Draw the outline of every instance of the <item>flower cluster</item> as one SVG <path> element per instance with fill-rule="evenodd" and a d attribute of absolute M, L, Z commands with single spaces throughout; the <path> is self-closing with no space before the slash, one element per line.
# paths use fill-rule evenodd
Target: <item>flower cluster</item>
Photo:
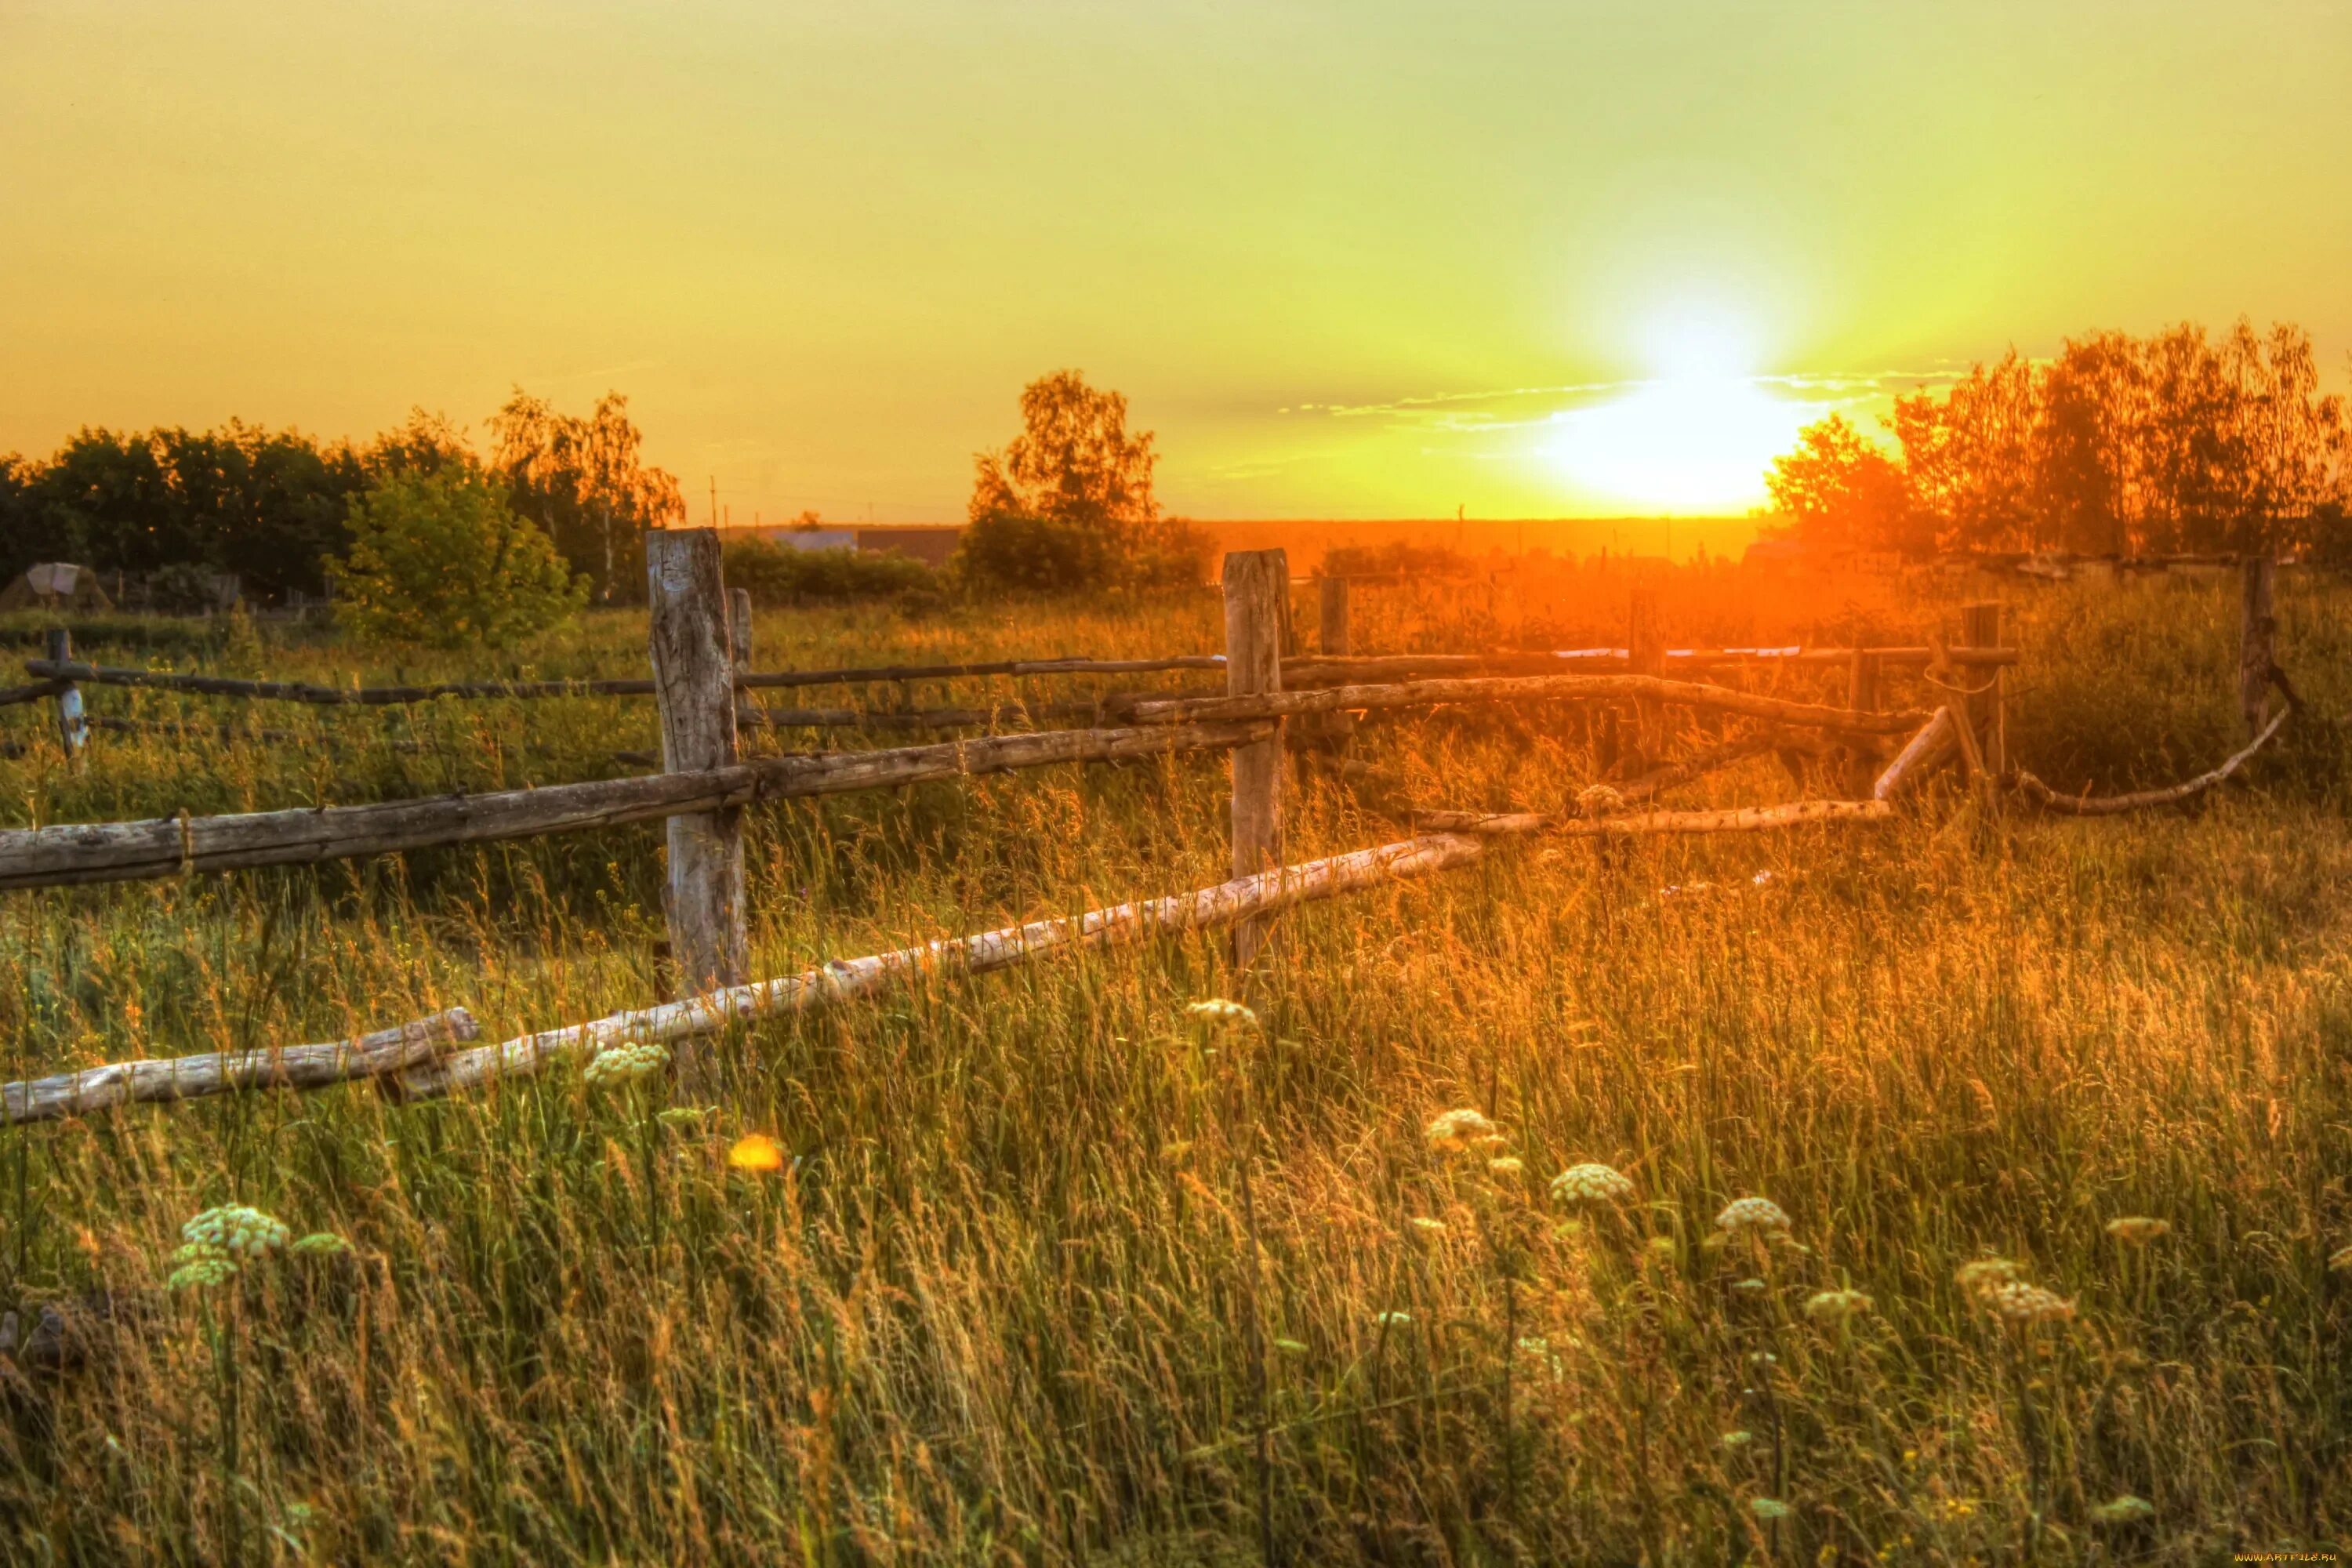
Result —
<path fill-rule="evenodd" d="M 626 1086 L 664 1070 L 670 1061 L 670 1053 L 659 1043 L 626 1041 L 600 1049 L 583 1068 L 583 1080 L 593 1087 Z"/>
<path fill-rule="evenodd" d="M 2156 1511 L 2152 1504 L 2134 1495 L 2126 1494 L 2089 1509 L 2089 1517 L 2095 1524 L 2109 1526 L 2127 1525 L 2153 1519 Z"/>
<path fill-rule="evenodd" d="M 1569 1167 L 1554 1178 L 1550 1184 L 1550 1193 L 1555 1200 L 1565 1203 L 1622 1202 L 1631 1198 L 1635 1191 L 1633 1183 L 1614 1168 L 1600 1163 L 1583 1163 Z"/>
<path fill-rule="evenodd" d="M 239 1272 L 238 1265 L 225 1248 L 211 1243 L 191 1242 L 177 1249 L 170 1260 L 175 1265 L 166 1280 L 166 1289 L 175 1292 L 195 1288 L 208 1288 L 223 1284 Z"/>
<path fill-rule="evenodd" d="M 214 1248 L 231 1258 L 255 1261 L 284 1248 L 291 1236 L 289 1226 L 270 1215 L 247 1205 L 230 1205 L 205 1210 L 182 1226 L 183 1238 L 192 1246 Z"/>
<path fill-rule="evenodd" d="M 2026 1328 L 2039 1323 L 2063 1321 L 2074 1316 L 2074 1303 L 2025 1279 L 2020 1266 L 2006 1258 L 1989 1257 L 1964 1265 L 1955 1275 L 1956 1281 L 1979 1308 L 2012 1327 Z"/>
<path fill-rule="evenodd" d="M 1189 1004 L 1186 1010 L 1189 1015 L 1214 1026 L 1256 1026 L 1259 1021 L 1254 1011 L 1243 1004 L 1221 998 L 1212 998 Z"/>
<path fill-rule="evenodd" d="M 1426 1137 L 1431 1148 L 1444 1150 L 1466 1150 L 1488 1139 L 1501 1136 L 1496 1126 L 1486 1116 L 1474 1109 L 1463 1108 L 1442 1112 L 1426 1125 Z"/>
<path fill-rule="evenodd" d="M 1715 1225 L 1731 1237 L 1754 1237 L 1766 1239 L 1776 1235 L 1785 1236 L 1790 1231 L 1791 1223 L 1786 1212 L 1771 1200 L 1759 1196 L 1748 1196 L 1736 1200 L 1725 1207 L 1716 1218 Z"/>
<path fill-rule="evenodd" d="M 292 1255 L 309 1257 L 331 1257 L 349 1254 L 352 1250 L 350 1243 L 339 1235 L 322 1232 L 307 1235 L 293 1242 L 289 1249 Z"/>
<path fill-rule="evenodd" d="M 1586 818 L 1598 818 L 1622 811 L 1628 803 L 1619 790 L 1606 784 L 1595 784 L 1581 790 L 1576 797 L 1578 807 Z"/>
<path fill-rule="evenodd" d="M 1808 1320 L 1828 1328 L 1841 1328 L 1853 1318 L 1868 1311 L 1874 1306 L 1872 1298 L 1865 1293 L 1850 1288 L 1816 1293 L 1806 1301 L 1804 1310 Z"/>
<path fill-rule="evenodd" d="M 2120 1240 L 2136 1244 L 2144 1244 L 2165 1236 L 2171 1228 L 2168 1221 L 2159 1218 L 2135 1215 L 2119 1217 L 2108 1222 L 2105 1227 L 2107 1234 Z"/>

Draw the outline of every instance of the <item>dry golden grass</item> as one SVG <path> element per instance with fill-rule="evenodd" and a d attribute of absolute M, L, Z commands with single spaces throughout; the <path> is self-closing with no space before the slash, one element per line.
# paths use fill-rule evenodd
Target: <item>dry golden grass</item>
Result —
<path fill-rule="evenodd" d="M 1038 965 L 754 1029 L 724 1043 L 730 1081 L 714 1111 L 665 1116 L 660 1083 L 592 1087 L 576 1065 L 455 1103 L 399 1107 L 362 1089 L 142 1111 L 0 1133 L 0 1302 L 110 1301 L 79 1370 L 10 1380 L 0 1433 L 0 1557 L 34 1562 L 2204 1562 L 2232 1550 L 2320 1547 L 2352 1531 L 2346 1247 L 2352 858 L 2335 733 L 2315 721 L 2297 750 L 2199 812 L 2111 823 L 1978 822 L 1943 795 L 1891 829 L 1735 840 L 1515 847 L 1470 872 L 1286 916 L 1271 960 L 1235 977 L 1208 939 Z M 9 1077 L 119 1058 L 322 1037 L 462 1002 L 501 1034 L 657 995 L 657 834 L 628 831 L 311 870 L 10 897 L 0 907 L 0 1029 Z M 1223 769 L 1192 759 L 793 805 L 751 824 L 760 973 L 1220 877 Z M 564 702 L 457 707 L 404 719 L 270 709 L 256 721 L 318 738 L 262 747 L 108 735 L 79 778 L 37 746 L 0 771 L 17 823 L 589 776 L 654 733 L 649 704 Z M 2026 593 L 2016 747 L 2053 784 L 2141 784 L 2213 760 L 2231 736 L 2225 586 Z M 1212 603 L 899 620 L 864 612 L 766 617 L 762 667 L 966 654 L 1213 650 Z M 1368 728 L 1360 749 L 1418 805 L 1559 806 L 1592 774 L 1567 730 L 1535 712 L 1425 717 Z M 1694 583 L 1669 636 L 1796 635 L 1853 616 L 1916 638 L 1952 606 L 1921 589 L 1840 587 L 1801 606 Z M 163 1289 L 184 1221 L 232 1200 L 351 1240 L 352 1258 L 275 1258 L 214 1289 Z M 1373 650 L 1612 617 L 1601 584 L 1579 599 L 1501 605 L 1362 596 L 1359 646 Z M 2352 615 L 2339 588 L 2289 587 L 2283 646 L 2317 709 L 2340 711 Z M 1402 836 L 1362 800 L 1309 774 L 1297 802 L 1297 856 Z M 1989 1255 L 2074 1305 L 2063 1321 L 2007 1322 L 1955 1278 Z M 641 632 L 618 616 L 533 656 L 539 672 L 626 671 Z M 345 649 L 241 646 L 215 660 L 325 679 L 392 672 Z M 1623 1173 L 1631 1198 L 1560 1204 L 1550 1179 L 1586 1161 Z M 1766 760 L 1691 793 L 1695 801 L 1778 799 L 1790 784 Z M 1433 1148 L 1425 1124 L 1454 1107 L 1490 1117 L 1504 1143 Z M 1748 1194 L 1786 1212 L 1786 1236 L 1715 1224 Z M 745 1133 L 776 1140 L 781 1169 L 730 1164 Z M 1217 994 L 1249 1003 L 1256 1026 L 1187 1015 Z M 2169 1226 L 2145 1241 L 2108 1234 L 2134 1215 Z"/>

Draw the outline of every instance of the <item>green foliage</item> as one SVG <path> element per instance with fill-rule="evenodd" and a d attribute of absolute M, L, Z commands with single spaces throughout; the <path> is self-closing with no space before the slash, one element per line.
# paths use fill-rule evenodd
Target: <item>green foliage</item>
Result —
<path fill-rule="evenodd" d="M 363 640 L 444 647 L 502 647 L 567 620 L 586 603 L 588 580 L 572 577 L 545 534 L 518 515 L 476 475 L 454 470 L 433 474 L 411 472 L 390 475 L 352 503 L 350 553 L 331 569 L 341 618 Z"/>
<path fill-rule="evenodd" d="M 747 589 L 756 605 L 772 605 L 877 598 L 936 590 L 938 577 L 924 563 L 901 555 L 839 548 L 803 551 L 757 539 L 730 541 L 723 546 L 723 574 L 728 587 Z"/>
<path fill-rule="evenodd" d="M 1130 437 L 1126 428 L 1127 404 L 1121 394 L 1090 388 L 1077 371 L 1064 370 L 1033 381 L 1021 396 L 1023 432 L 1002 451 L 979 455 L 967 528 L 950 570 L 960 580 L 975 588 L 1052 593 L 1178 587 L 1202 582 L 1213 542 L 1188 522 L 1160 517 L 1152 489 L 1153 438 L 1150 431 Z"/>

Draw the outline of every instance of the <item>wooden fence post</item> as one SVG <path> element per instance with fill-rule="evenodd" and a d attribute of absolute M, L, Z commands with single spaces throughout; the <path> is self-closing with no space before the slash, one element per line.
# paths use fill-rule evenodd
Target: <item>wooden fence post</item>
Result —
<path fill-rule="evenodd" d="M 1664 665 L 1664 640 L 1659 626 L 1657 593 L 1652 589 L 1635 587 L 1629 595 L 1627 632 L 1628 672 L 1643 675 L 1661 675 Z M 1635 721 L 1630 772 L 1642 773 L 1664 752 L 1664 715 L 1656 703 L 1636 699 L 1634 708 Z"/>
<path fill-rule="evenodd" d="M 1882 665 L 1877 652 L 1857 647 L 1853 651 L 1849 670 L 1848 708 L 1858 713 L 1876 712 L 1879 709 Z M 1879 766 L 1876 757 L 1857 743 L 1850 752 L 1852 792 L 1858 799 L 1873 789 Z"/>
<path fill-rule="evenodd" d="M 1348 658 L 1351 651 L 1349 626 L 1349 584 L 1346 577 L 1327 576 L 1319 579 L 1319 653 L 1326 658 Z"/>
<path fill-rule="evenodd" d="M 730 658 L 732 678 L 738 682 L 751 671 L 753 656 L 752 637 L 752 604 L 748 590 L 737 588 L 727 592 Z M 740 731 L 743 725 L 758 723 L 758 702 L 756 693 L 738 685 L 732 693 Z"/>
<path fill-rule="evenodd" d="M 1966 719 L 1970 724 L 1986 773 L 1996 786 L 2007 773 L 2005 689 L 2004 677 L 2000 666 L 1963 665 L 1958 675 L 1959 684 L 1984 687 L 1963 699 Z M 1977 648 L 1996 648 L 2000 647 L 2002 607 L 1999 602 L 1978 602 L 1962 607 L 1962 646 Z"/>
<path fill-rule="evenodd" d="M 650 652 L 662 731 L 665 771 L 684 772 L 733 765 L 739 759 L 730 634 L 717 530 L 669 529 L 647 533 Z M 681 997 L 744 983 L 749 973 L 740 809 L 672 816 L 668 821 L 666 910 Z M 677 1059 L 678 1084 L 688 1094 L 706 1091 L 701 1063 L 683 1046 Z"/>
<path fill-rule="evenodd" d="M 1223 569 L 1228 693 L 1234 696 L 1270 694 L 1281 690 L 1280 665 L 1289 590 L 1286 552 L 1276 550 L 1226 553 Z M 1235 877 L 1254 875 L 1282 863 L 1282 777 L 1286 747 L 1280 721 L 1268 739 L 1235 748 L 1232 753 L 1232 868 Z M 1258 916 L 1235 926 L 1232 948 L 1236 965 L 1247 965 L 1267 939 L 1267 921 Z"/>
<path fill-rule="evenodd" d="M 2239 705 L 2248 737 L 2259 734 L 2268 717 L 2273 670 L 2275 660 L 2275 616 L 2273 611 L 2274 563 L 2268 554 L 2245 558 L 2242 604 L 2242 630 L 2239 668 Z"/>
<path fill-rule="evenodd" d="M 62 683 L 55 697 L 60 742 L 65 755 L 70 762 L 79 762 L 87 741 L 88 728 L 80 688 L 70 681 Z M 47 658 L 55 662 L 70 662 L 73 657 L 70 632 L 67 627 L 48 628 L 46 639 Z"/>

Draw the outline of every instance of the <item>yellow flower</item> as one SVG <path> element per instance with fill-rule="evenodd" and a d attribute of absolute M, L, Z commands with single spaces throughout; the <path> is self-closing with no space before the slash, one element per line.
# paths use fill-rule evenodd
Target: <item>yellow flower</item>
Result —
<path fill-rule="evenodd" d="M 1441 1112 L 1427 1124 L 1426 1136 L 1431 1148 L 1459 1150 L 1469 1148 L 1476 1140 L 1496 1133 L 1497 1130 L 1489 1119 L 1475 1109 L 1462 1108 Z"/>
<path fill-rule="evenodd" d="M 2107 1223 L 2105 1229 L 2112 1237 L 2129 1243 L 2143 1244 L 2165 1236 L 2170 1229 L 2169 1222 L 2165 1219 L 2134 1215 L 2116 1218 Z"/>
<path fill-rule="evenodd" d="M 739 1140 L 730 1148 L 727 1156 L 730 1166 L 735 1169 L 757 1173 L 772 1173 L 782 1168 L 785 1163 L 784 1152 L 774 1140 L 763 1134 L 752 1133 Z"/>

